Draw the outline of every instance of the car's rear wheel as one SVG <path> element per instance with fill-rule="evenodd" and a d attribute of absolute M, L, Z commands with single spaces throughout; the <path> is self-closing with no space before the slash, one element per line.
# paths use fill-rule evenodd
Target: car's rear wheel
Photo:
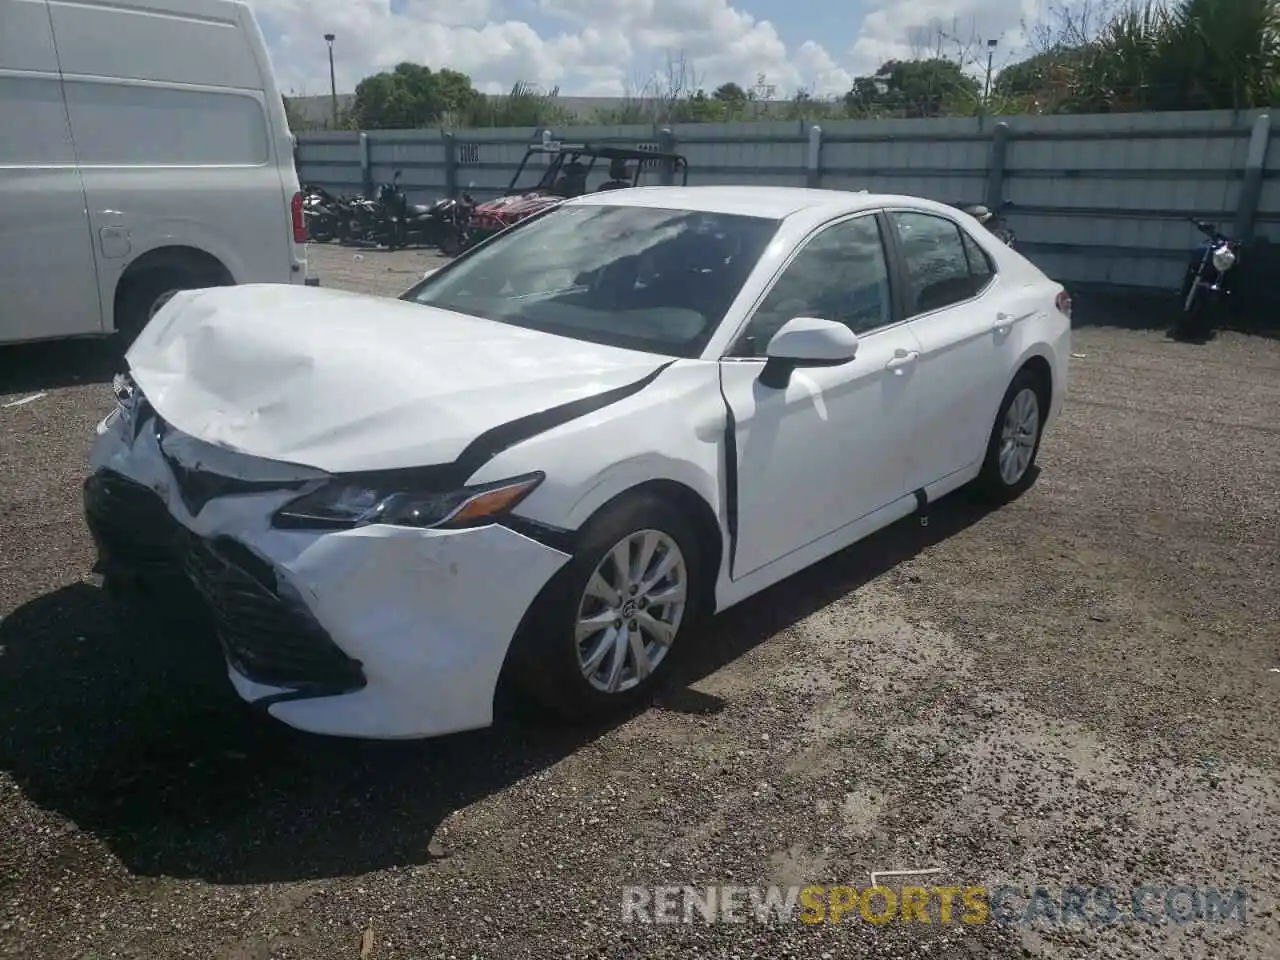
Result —
<path fill-rule="evenodd" d="M 649 699 L 668 672 L 683 639 L 702 613 L 705 563 L 692 526 L 679 510 L 658 497 L 646 494 L 627 495 L 606 506 L 585 527 L 573 558 L 557 575 L 537 601 L 513 646 L 513 680 L 544 706 L 567 719 L 584 720 L 629 711 Z"/>
<path fill-rule="evenodd" d="M 1021 495 L 1034 482 L 1036 461 L 1049 402 L 1044 383 L 1032 370 L 1024 369 L 1013 380 L 1004 397 L 991 432 L 986 455 L 976 486 L 985 498 L 996 503 L 1008 502 Z"/>

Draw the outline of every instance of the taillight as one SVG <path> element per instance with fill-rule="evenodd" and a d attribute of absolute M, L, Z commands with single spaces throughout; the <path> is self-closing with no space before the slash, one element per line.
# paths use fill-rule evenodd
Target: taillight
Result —
<path fill-rule="evenodd" d="M 303 214 L 304 199 L 301 192 L 297 192 L 292 196 L 291 207 L 293 233 L 295 243 L 304 244 L 309 240 Z"/>
<path fill-rule="evenodd" d="M 1067 291 L 1063 290 L 1056 297 L 1055 305 L 1057 310 L 1069 318 L 1072 316 L 1072 299 Z"/>

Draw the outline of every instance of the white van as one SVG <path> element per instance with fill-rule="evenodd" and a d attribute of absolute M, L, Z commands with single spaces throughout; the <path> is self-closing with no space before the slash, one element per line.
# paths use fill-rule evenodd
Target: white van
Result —
<path fill-rule="evenodd" d="M 247 282 L 306 283 L 305 230 L 291 134 L 261 32 L 246 2 L 231 0 L 0 0 L 0 343 L 119 332 L 130 339 L 177 290 Z"/>

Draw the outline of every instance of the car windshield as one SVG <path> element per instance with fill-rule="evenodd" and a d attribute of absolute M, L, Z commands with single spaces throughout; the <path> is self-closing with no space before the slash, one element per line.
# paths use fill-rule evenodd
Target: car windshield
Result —
<path fill-rule="evenodd" d="M 589 341 L 681 357 L 697 357 L 721 321 L 779 226 L 779 221 L 766 218 L 620 205 L 565 205 L 514 228 L 434 274 L 403 295 L 407 300 L 469 315 Z"/>

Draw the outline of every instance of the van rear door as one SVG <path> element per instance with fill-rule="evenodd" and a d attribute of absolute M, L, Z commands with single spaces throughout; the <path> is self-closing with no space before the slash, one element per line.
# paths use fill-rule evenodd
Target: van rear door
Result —
<path fill-rule="evenodd" d="M 76 162 L 46 0 L 0 0 L 0 133 L 0 343 L 103 332 L 102 317 L 84 187 Z"/>

